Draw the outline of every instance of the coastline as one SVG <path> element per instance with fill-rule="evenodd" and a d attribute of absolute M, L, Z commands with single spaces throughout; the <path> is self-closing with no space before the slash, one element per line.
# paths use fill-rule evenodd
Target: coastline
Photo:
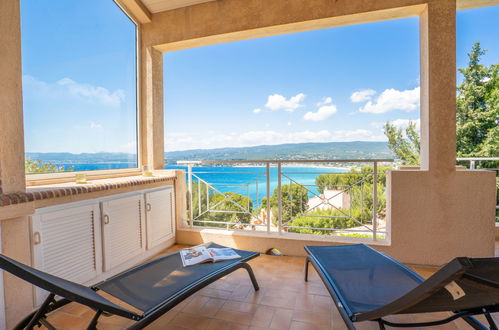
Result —
<path fill-rule="evenodd" d="M 285 163 L 287 164 L 282 164 L 282 167 L 291 168 L 289 167 L 306 168 L 318 168 L 323 169 L 342 170 L 350 170 L 357 167 L 358 166 L 336 166 L 318 165 L 311 163 Z M 264 168 L 267 166 L 254 164 L 241 165 L 233 165 L 229 167 L 244 168 L 251 168 L 253 167 Z"/>

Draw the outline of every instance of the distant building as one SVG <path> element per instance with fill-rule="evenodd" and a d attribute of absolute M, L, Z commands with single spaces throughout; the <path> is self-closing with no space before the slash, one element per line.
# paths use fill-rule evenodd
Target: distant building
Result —
<path fill-rule="evenodd" d="M 329 190 L 325 189 L 323 194 L 309 199 L 308 204 L 308 208 L 316 210 L 320 209 L 321 210 L 337 208 L 350 208 L 350 195 L 346 192 L 341 191 L 343 190 Z"/>

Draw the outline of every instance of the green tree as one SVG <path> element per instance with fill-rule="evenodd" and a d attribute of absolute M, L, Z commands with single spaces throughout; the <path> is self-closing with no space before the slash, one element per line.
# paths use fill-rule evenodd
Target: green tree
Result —
<path fill-rule="evenodd" d="M 482 157 L 497 157 L 499 153 L 499 64 L 494 64 L 489 67 L 480 64 L 480 60 L 487 50 L 482 50 L 479 41 L 473 45 L 471 52 L 468 54 L 469 60 L 467 68 L 457 69 L 463 76 L 463 80 L 457 89 L 457 114 L 456 118 L 457 122 L 456 132 L 457 152 L 458 156 L 465 157 L 481 156 Z"/>
<path fill-rule="evenodd" d="M 365 182 L 372 184 L 373 182 L 372 171 L 373 173 L 373 166 L 364 166 L 359 169 L 352 168 L 349 172 L 345 173 L 332 173 L 322 174 L 317 177 L 315 181 L 317 186 L 318 191 L 322 194 L 325 189 L 333 189 L 338 190 L 342 188 L 342 185 L 345 189 L 348 185 L 349 186 L 353 185 L 363 179 L 365 179 Z M 377 173 L 378 171 L 378 181 L 380 185 L 385 186 L 386 182 L 386 171 L 392 169 L 392 167 L 382 166 L 378 166 Z"/>
<path fill-rule="evenodd" d="M 332 229 L 344 229 L 359 226 L 360 224 L 351 218 L 344 218 L 345 214 L 336 209 L 326 209 L 322 210 L 316 210 L 304 216 L 300 216 L 288 223 L 289 226 L 300 227 L 310 227 L 308 228 L 290 228 L 289 232 L 323 235 L 328 235 L 332 233 Z M 339 218 L 331 218 L 331 216 L 336 216 Z M 321 228 L 328 228 L 326 229 L 319 229 Z"/>
<path fill-rule="evenodd" d="M 351 213 L 353 217 L 363 223 L 370 222 L 373 218 L 373 205 L 374 201 L 373 186 L 373 182 L 367 182 L 360 186 L 355 186 L 348 192 L 350 196 Z M 378 218 L 382 218 L 386 208 L 386 184 L 382 182 L 378 182 L 377 189 L 377 208 L 376 213 Z"/>
<path fill-rule="evenodd" d="M 388 122 L 384 125 L 384 132 L 388 140 L 388 146 L 396 156 L 396 158 L 402 160 L 403 163 L 407 165 L 418 165 L 420 161 L 420 137 L 418 132 L 416 129 L 416 123 L 411 120 L 405 130 L 405 135 L 403 130 Z"/>
<path fill-rule="evenodd" d="M 240 194 L 229 192 L 222 194 L 216 193 L 210 197 L 210 207 L 216 210 L 233 212 L 234 213 L 216 212 L 210 212 L 207 216 L 206 220 L 219 221 L 235 223 L 249 224 L 252 217 L 250 213 L 252 212 L 252 201 L 247 197 Z"/>
<path fill-rule="evenodd" d="M 308 192 L 306 188 L 298 184 L 291 184 L 289 185 L 282 185 L 281 188 L 282 210 L 282 219 L 283 223 L 287 222 L 308 208 Z M 271 214 L 271 218 L 274 224 L 277 224 L 278 206 L 278 188 L 276 188 L 270 198 Z M 267 205 L 267 199 L 263 197 L 261 207 L 265 209 Z"/>
<path fill-rule="evenodd" d="M 493 64 L 488 67 L 479 63 L 481 58 L 486 52 L 477 41 L 473 46 L 471 51 L 468 55 L 469 59 L 467 68 L 459 68 L 458 72 L 462 74 L 463 80 L 457 88 L 456 108 L 456 138 L 457 156 L 462 157 L 497 157 L 499 153 L 499 64 Z M 405 130 L 405 136 L 402 130 L 387 122 L 385 126 L 385 134 L 389 141 L 389 148 L 393 151 L 397 158 L 401 159 L 405 164 L 412 165 L 419 163 L 420 138 L 415 128 L 415 123 L 411 123 Z M 486 167 L 493 167 L 499 164 L 481 163 Z"/>
<path fill-rule="evenodd" d="M 195 226 L 196 225 L 215 227 L 225 227 L 228 225 L 222 224 L 215 224 L 204 221 L 216 221 L 225 222 L 232 225 L 239 224 L 249 224 L 252 217 L 250 213 L 253 211 L 252 200 L 247 197 L 240 194 L 229 192 L 221 194 L 210 191 L 210 194 L 206 194 L 207 186 L 204 182 L 196 180 L 192 182 L 192 206 L 188 205 L 188 208 L 192 207 Z M 188 204 L 190 200 L 188 192 L 187 198 Z M 209 200 L 209 211 L 208 208 L 208 198 Z"/>
<path fill-rule="evenodd" d="M 25 159 L 25 173 L 31 173 L 29 174 L 40 173 L 55 173 L 60 172 L 73 171 L 75 167 L 70 167 L 66 168 L 63 166 L 58 166 L 54 164 L 51 162 L 45 163 L 41 160 L 36 161 L 34 160 L 29 159 Z"/>

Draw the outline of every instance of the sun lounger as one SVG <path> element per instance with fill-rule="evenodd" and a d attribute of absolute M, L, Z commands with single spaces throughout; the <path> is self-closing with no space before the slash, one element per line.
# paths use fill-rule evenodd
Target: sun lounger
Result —
<path fill-rule="evenodd" d="M 306 246 L 305 249 L 309 255 L 305 265 L 305 281 L 308 281 L 308 264 L 312 263 L 331 295 L 348 329 L 355 329 L 354 323 L 362 321 L 377 321 L 381 330 L 386 325 L 396 327 L 413 327 L 436 326 L 450 322 L 461 317 L 475 329 L 498 329 L 490 313 L 499 312 L 499 258 L 455 258 L 426 280 L 407 267 L 393 259 L 363 244 L 339 246 Z M 450 316 L 438 321 L 413 323 L 400 323 L 389 321 L 384 317 L 395 314 L 442 312 L 453 312 Z M 489 323 L 488 327 L 477 321 L 473 316 L 483 314 Z"/>
<path fill-rule="evenodd" d="M 93 308 L 96 312 L 87 328 L 95 329 L 100 315 L 116 315 L 136 321 L 129 329 L 141 329 L 155 320 L 186 298 L 202 288 L 222 277 L 238 269 L 243 268 L 247 270 L 255 290 L 259 289 L 258 285 L 251 268 L 246 262 L 260 255 L 258 253 L 240 250 L 235 251 L 243 258 L 215 263 L 207 263 L 187 267 L 183 267 L 180 254 L 176 252 L 153 260 L 126 271 L 92 287 L 88 287 L 53 276 L 20 263 L 0 254 L 0 268 L 28 282 L 49 292 L 49 296 L 38 310 L 29 315 L 17 325 L 16 329 L 31 329 L 37 325 L 43 324 L 50 328 L 46 318 L 47 313 L 55 310 L 70 302 L 75 302 Z M 141 311 L 141 313 L 129 310 L 115 304 L 97 293 L 100 289 Z M 208 242 L 207 247 L 223 247 Z M 56 300 L 55 296 L 59 296 L 63 298 Z"/>

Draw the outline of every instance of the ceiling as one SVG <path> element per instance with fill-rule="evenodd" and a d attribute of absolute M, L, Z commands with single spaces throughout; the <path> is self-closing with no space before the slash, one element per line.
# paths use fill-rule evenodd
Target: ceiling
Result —
<path fill-rule="evenodd" d="M 216 1 L 214 0 L 141 0 L 142 2 L 147 8 L 151 13 L 156 13 L 177 8 L 184 7 L 210 1 Z"/>

